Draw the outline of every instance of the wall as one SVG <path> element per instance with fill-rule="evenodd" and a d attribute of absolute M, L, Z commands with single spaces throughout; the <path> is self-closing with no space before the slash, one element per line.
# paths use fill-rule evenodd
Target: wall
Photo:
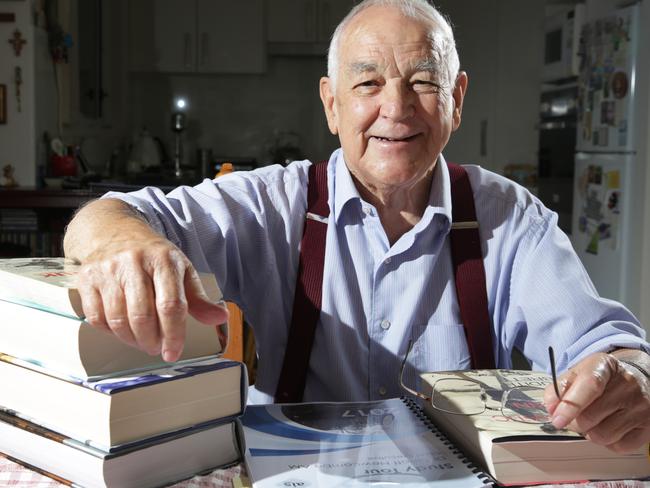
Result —
<path fill-rule="evenodd" d="M 36 144 L 35 137 L 35 90 L 34 86 L 35 78 L 35 42 L 34 29 L 31 19 L 31 2 L 0 2 L 0 13 L 15 13 L 15 23 L 0 23 L 0 84 L 6 85 L 7 105 L 7 124 L 0 125 L 0 167 L 10 164 L 14 166 L 15 170 L 14 176 L 21 185 L 33 185 L 35 181 Z M 23 47 L 20 57 L 14 55 L 13 47 L 7 43 L 16 29 L 20 30 L 23 37 L 28 42 Z M 16 66 L 21 67 L 23 84 L 20 88 L 21 94 L 21 109 L 19 113 L 15 94 L 14 71 Z"/>
<path fill-rule="evenodd" d="M 464 106 L 461 127 L 452 137 L 444 153 L 447 158 L 453 161 L 477 164 L 497 172 L 502 172 L 505 164 L 537 164 L 538 132 L 536 128 L 541 84 L 541 70 L 544 10 L 544 0 L 500 0 L 496 2 L 487 2 L 480 0 L 439 0 L 435 3 L 451 20 L 455 31 L 461 66 L 468 73 L 469 84 Z"/>
<path fill-rule="evenodd" d="M 318 80 L 325 72 L 325 61 L 319 57 L 270 57 L 267 72 L 263 75 L 169 75 L 157 73 L 143 74 L 132 74 L 130 79 L 131 135 L 136 135 L 144 125 L 153 134 L 164 140 L 169 151 L 173 152 L 173 134 L 170 127 L 173 99 L 178 96 L 186 97 L 189 104 L 187 111 L 188 128 L 182 136 L 186 142 L 186 161 L 193 162 L 196 147 L 211 148 L 217 157 L 252 157 L 263 163 L 269 161 L 269 148 L 277 132 L 294 132 L 300 136 L 300 148 L 307 157 L 317 159 L 327 158 L 337 142 L 328 132 L 318 92 Z"/>

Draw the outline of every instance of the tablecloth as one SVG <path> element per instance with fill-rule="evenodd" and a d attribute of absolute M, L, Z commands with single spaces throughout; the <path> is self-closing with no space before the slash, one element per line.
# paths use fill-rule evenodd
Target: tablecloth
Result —
<path fill-rule="evenodd" d="M 64 485 L 50 478 L 40 474 L 14 462 L 0 455 L 0 487 L 41 488 L 62 488 Z M 190 479 L 171 485 L 174 488 L 231 488 L 233 478 L 245 472 L 241 464 L 227 469 L 218 469 L 204 476 L 196 476 Z"/>

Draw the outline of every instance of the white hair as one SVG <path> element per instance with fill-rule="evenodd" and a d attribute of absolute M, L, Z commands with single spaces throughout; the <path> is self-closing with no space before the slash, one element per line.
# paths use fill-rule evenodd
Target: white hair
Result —
<path fill-rule="evenodd" d="M 368 8 L 375 6 L 385 6 L 398 8 L 404 16 L 420 21 L 429 22 L 431 26 L 430 37 L 433 47 L 440 57 L 441 71 L 446 72 L 448 85 L 453 88 L 459 69 L 459 60 L 452 28 L 446 18 L 432 5 L 426 0 L 364 0 L 353 8 L 338 25 L 332 36 L 328 51 L 328 77 L 335 88 L 339 65 L 340 38 L 345 29 L 357 15 Z"/>

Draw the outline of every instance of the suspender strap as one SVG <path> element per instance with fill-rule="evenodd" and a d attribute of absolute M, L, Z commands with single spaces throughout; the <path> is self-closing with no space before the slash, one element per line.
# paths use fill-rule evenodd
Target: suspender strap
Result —
<path fill-rule="evenodd" d="M 455 278 L 455 283 L 461 318 L 464 326 L 473 369 L 495 369 L 495 362 L 493 352 L 491 326 L 488 307 L 486 281 L 479 231 L 471 185 L 466 171 L 462 166 L 448 163 L 451 183 L 452 209 L 452 227 L 450 233 L 450 241 Z"/>
<path fill-rule="evenodd" d="M 292 319 L 280 377 L 275 394 L 275 403 L 296 403 L 302 400 L 315 331 L 322 304 L 322 289 L 327 227 L 327 221 L 329 214 L 327 178 L 327 161 L 310 165 L 307 204 L 307 211 L 301 243 L 298 272 L 293 306 Z"/>

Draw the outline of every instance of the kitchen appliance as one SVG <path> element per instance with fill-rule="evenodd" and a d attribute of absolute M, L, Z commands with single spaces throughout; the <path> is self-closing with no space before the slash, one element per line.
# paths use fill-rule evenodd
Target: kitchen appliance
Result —
<path fill-rule="evenodd" d="M 639 4 L 591 18 L 588 1 L 586 19 L 581 35 L 583 48 L 579 78 L 577 140 L 575 160 L 572 243 L 601 296 L 618 300 L 638 315 L 643 305 L 642 266 L 644 258 L 644 236 L 647 232 L 648 218 L 643 213 L 647 191 L 644 187 L 648 164 L 647 140 L 648 134 L 648 93 L 650 82 L 647 54 L 650 49 L 650 35 L 639 30 L 641 12 L 650 18 L 650 5 Z M 603 2 L 593 1 L 593 9 L 602 11 Z"/>
<path fill-rule="evenodd" d="M 142 171 L 160 170 L 162 161 L 162 152 L 160 143 L 152 136 L 146 128 L 143 128 L 139 135 L 134 142 L 130 152 L 127 164 L 127 171 L 132 174 L 136 174 Z"/>
<path fill-rule="evenodd" d="M 544 50 L 543 81 L 554 81 L 577 76 L 579 71 L 580 29 L 584 20 L 585 6 L 581 4 L 577 4 L 572 7 L 547 17 L 544 24 Z"/>
<path fill-rule="evenodd" d="M 176 112 L 172 114 L 172 130 L 175 135 L 174 167 L 174 177 L 179 178 L 183 177 L 182 164 L 182 156 L 183 152 L 182 139 L 181 135 L 186 128 L 186 117 L 184 113 L 180 112 Z"/>
<path fill-rule="evenodd" d="M 541 94 L 540 107 L 538 168 L 537 181 L 538 196 L 546 206 L 557 213 L 559 225 L 567 234 L 571 234 L 571 218 L 573 202 L 574 166 L 574 156 L 576 144 L 577 95 L 578 91 L 577 82 L 564 85 L 546 85 Z"/>

